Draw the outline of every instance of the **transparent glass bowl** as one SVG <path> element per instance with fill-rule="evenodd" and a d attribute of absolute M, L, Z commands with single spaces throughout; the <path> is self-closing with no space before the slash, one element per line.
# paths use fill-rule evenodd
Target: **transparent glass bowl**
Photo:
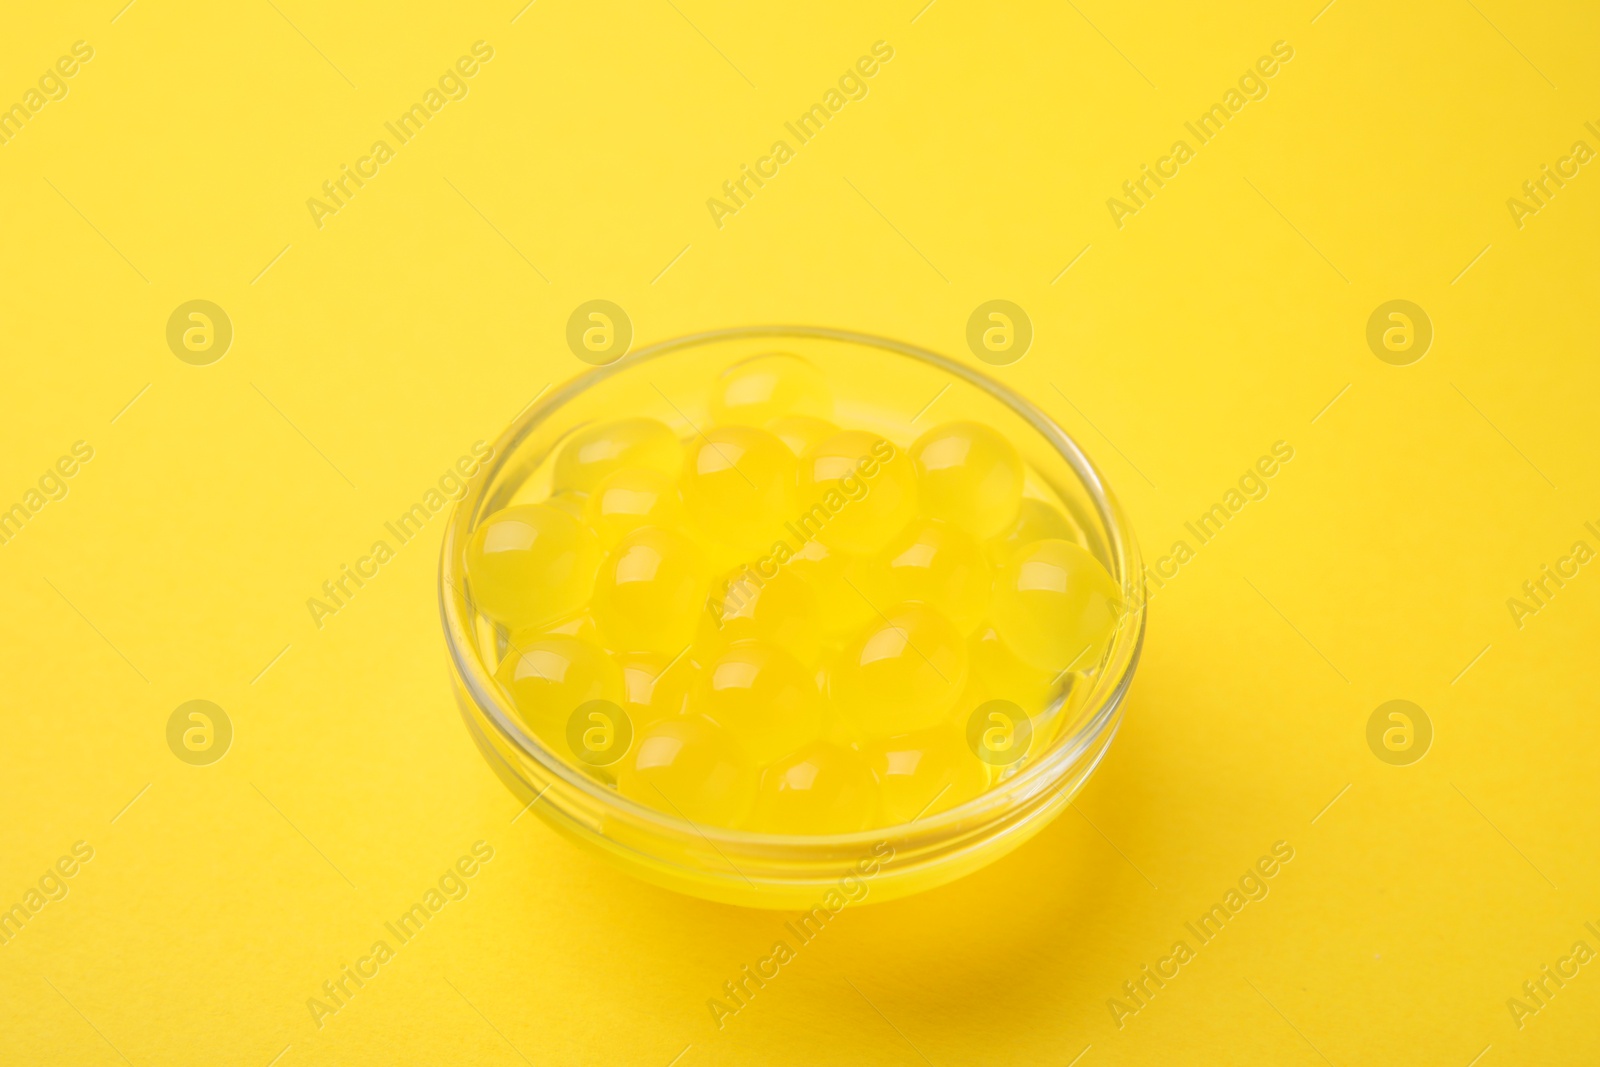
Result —
<path fill-rule="evenodd" d="M 1029 839 L 1061 812 L 1095 768 L 1115 734 L 1144 637 L 1145 599 L 1138 549 L 1126 519 L 1093 465 L 1066 432 L 1028 401 L 955 360 L 900 342 L 831 329 L 776 325 L 719 330 L 662 342 L 580 375 L 531 404 L 494 443 L 494 454 L 455 507 L 446 529 L 440 568 L 439 601 L 458 703 L 479 750 L 513 793 L 551 826 L 644 880 L 700 897 L 752 907 L 811 908 L 833 900 L 885 901 L 946 883 L 992 862 Z M 1059 715 L 1029 755 L 983 795 L 901 826 L 822 836 L 778 835 L 705 826 L 635 803 L 550 750 L 524 726 L 492 673 L 505 649 L 505 635 L 473 608 L 462 562 L 466 544 L 480 520 L 510 504 L 540 500 L 548 491 L 550 458 L 571 433 L 593 421 L 640 414 L 658 418 L 686 437 L 708 421 L 706 401 L 717 373 L 739 358 L 771 350 L 795 352 L 818 364 L 834 388 L 840 425 L 874 427 L 906 444 L 924 429 L 952 419 L 971 419 L 995 427 L 1019 448 L 1035 487 L 1055 496 L 1085 532 L 1089 547 L 1119 584 L 1126 608 L 1104 660 L 1062 688 L 1039 720 Z"/>

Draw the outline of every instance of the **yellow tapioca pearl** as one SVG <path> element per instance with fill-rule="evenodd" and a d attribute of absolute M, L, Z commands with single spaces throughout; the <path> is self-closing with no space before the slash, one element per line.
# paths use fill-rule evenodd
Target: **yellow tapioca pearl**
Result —
<path fill-rule="evenodd" d="M 763 773 L 751 824 L 760 831 L 783 834 L 815 834 L 857 832 L 874 824 L 878 819 L 878 792 L 872 774 L 860 755 L 850 750 L 818 741 L 771 764 Z"/>
<path fill-rule="evenodd" d="M 689 655 L 671 656 L 664 653 L 637 652 L 620 654 L 614 657 L 621 671 L 624 692 L 622 707 L 628 715 L 636 734 L 657 721 L 686 713 L 690 690 L 698 683 L 700 668 Z"/>
<path fill-rule="evenodd" d="M 805 415 L 788 415 L 773 420 L 765 427 L 776 436 L 799 458 L 808 448 L 841 432 L 839 427 L 829 420 Z"/>
<path fill-rule="evenodd" d="M 553 492 L 574 491 L 589 494 L 607 475 L 625 467 L 651 467 L 673 477 L 679 473 L 683 459 L 681 442 L 666 425 L 654 419 L 642 417 L 631 417 L 589 426 L 575 433 L 563 446 L 555 461 L 553 476 Z"/>
<path fill-rule="evenodd" d="M 863 755 L 879 786 L 883 825 L 900 825 L 954 807 L 986 791 L 989 783 L 988 767 L 969 750 L 958 728 L 947 723 L 928 730 L 869 742 L 863 746 Z"/>
<path fill-rule="evenodd" d="M 599 550 L 595 535 L 568 512 L 552 505 L 517 505 L 491 515 L 475 530 L 465 551 L 465 566 L 473 603 L 490 618 L 510 628 L 537 626 L 576 612 L 590 596 Z"/>
<path fill-rule="evenodd" d="M 703 610 L 708 571 L 698 547 L 682 533 L 659 527 L 642 527 L 622 537 L 606 557 L 595 580 L 592 612 L 607 646 L 616 651 L 664 653 L 672 657 L 689 644 L 694 635 L 698 613 Z"/>
<path fill-rule="evenodd" d="M 967 684 L 969 664 L 966 641 L 949 620 L 929 605 L 913 602 L 888 607 L 882 615 L 869 622 L 841 654 L 830 680 L 832 694 L 845 714 L 854 718 L 864 735 L 896 735 L 932 727 L 945 720 L 955 708 Z"/>
<path fill-rule="evenodd" d="M 917 510 L 917 473 L 907 454 L 882 436 L 866 431 L 845 430 L 808 448 L 799 463 L 798 494 L 803 510 L 794 525 L 806 536 L 815 538 L 831 549 L 863 555 L 878 550 L 906 525 Z"/>
<path fill-rule="evenodd" d="M 701 685 L 690 707 L 724 728 L 757 764 L 768 763 L 819 737 L 822 725 L 822 703 L 813 672 L 781 649 L 756 640 L 734 644 L 708 665 Z"/>
<path fill-rule="evenodd" d="M 770 564 L 766 568 L 744 567 L 713 581 L 706 611 L 701 617 L 696 646 L 710 656 L 719 655 L 736 641 L 761 640 L 781 648 L 806 665 L 815 665 L 822 646 L 818 597 L 814 588 L 789 567 Z M 762 569 L 776 572 L 769 579 L 761 576 Z"/>
<path fill-rule="evenodd" d="M 622 672 L 605 651 L 591 641 L 565 634 L 519 635 L 513 641 L 495 676 L 510 694 L 520 716 L 545 743 L 564 757 L 573 755 L 567 749 L 566 733 L 569 718 L 579 706 L 590 700 L 608 700 L 619 704 L 624 696 Z"/>
<path fill-rule="evenodd" d="M 993 611 L 994 625 L 1001 639 L 1025 663 L 1041 671 L 1056 673 L 1069 669 L 1086 670 L 1097 664 L 1107 649 L 1123 607 L 1118 586 L 1098 560 L 1079 545 L 1060 539 L 1045 539 L 1019 548 L 996 577 Z"/>
<path fill-rule="evenodd" d="M 748 819 L 757 788 L 758 771 L 738 745 L 721 728 L 701 716 L 688 714 L 658 721 L 636 734 L 633 750 L 618 764 L 617 775 L 619 792 L 638 803 L 697 824 L 737 828 Z"/>
<path fill-rule="evenodd" d="M 1076 522 L 1056 506 L 1035 498 L 1023 497 L 1016 518 L 1007 528 L 984 543 L 993 564 L 997 567 L 1003 566 L 1015 550 L 1035 541 L 1047 539 L 1068 540 L 1087 547 L 1087 538 Z"/>
<path fill-rule="evenodd" d="M 963 632 L 970 632 L 989 608 L 991 567 L 978 541 L 962 528 L 940 520 L 916 518 L 874 557 L 871 569 L 873 591 L 868 593 L 876 602 L 889 603 L 912 600 L 928 602 L 940 610 Z"/>
<path fill-rule="evenodd" d="M 797 576 L 810 586 L 816 595 L 820 632 L 826 638 L 841 639 L 852 635 L 874 615 L 868 590 L 871 560 L 830 549 L 819 541 L 813 539 L 805 542 L 784 566 L 787 571 Z"/>
<path fill-rule="evenodd" d="M 603 546 L 608 548 L 626 534 L 642 526 L 681 527 L 686 519 L 675 477 L 654 467 L 630 467 L 615 471 L 603 479 L 589 496 L 586 503 L 585 518 L 598 535 Z"/>
<path fill-rule="evenodd" d="M 921 507 L 924 514 L 960 525 L 982 540 L 997 535 L 1012 523 L 1020 505 L 1023 482 L 1023 463 L 1015 447 L 995 430 L 977 422 L 961 421 L 943 424 L 927 432 L 913 444 L 911 451 L 917 467 Z"/>
<path fill-rule="evenodd" d="M 747 358 L 726 368 L 719 377 L 711 398 L 711 414 L 717 422 L 761 426 L 780 416 L 803 415 L 826 419 L 833 415 L 833 400 L 822 373 L 810 362 L 795 354 L 775 352 Z"/>
<path fill-rule="evenodd" d="M 795 457 L 779 439 L 767 431 L 750 426 L 732 425 L 712 428 L 689 443 L 681 481 L 682 496 L 690 517 L 706 537 L 747 559 L 768 553 L 796 512 L 794 491 Z"/>
<path fill-rule="evenodd" d="M 1038 669 L 1023 661 L 1000 637 L 993 624 L 980 626 L 970 639 L 969 649 L 973 680 L 981 686 L 983 700 L 997 698 L 1011 701 L 1034 715 L 1045 707 L 1057 688 L 1066 682 L 1061 673 Z"/>

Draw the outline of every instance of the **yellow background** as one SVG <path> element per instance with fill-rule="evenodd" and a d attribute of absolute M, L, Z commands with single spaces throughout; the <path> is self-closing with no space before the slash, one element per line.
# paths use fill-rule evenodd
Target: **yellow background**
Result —
<path fill-rule="evenodd" d="M 1 151 L 0 506 L 8 506 L 80 438 L 96 456 L 1 552 L 0 906 L 9 906 L 79 839 L 96 855 L 0 954 L 0 1062 L 98 1064 L 674 1063 L 1434 1063 L 1588 1063 L 1600 1058 L 1600 966 L 1590 964 L 1519 1030 L 1505 1002 L 1600 922 L 1594 658 L 1600 575 L 1592 564 L 1519 629 L 1505 602 L 1600 520 L 1593 324 L 1600 186 L 1593 162 L 1520 230 L 1504 203 L 1600 121 L 1594 6 L 1466 0 L 1130 5 L 1105 2 L 763 5 L 677 0 L 410 5 L 98 0 L 13 7 L 0 38 L 0 103 L 19 99 L 80 38 L 96 55 Z M 1152 602 L 1147 644 L 1122 732 L 1073 809 L 1022 850 L 969 879 L 904 902 L 847 910 L 721 1032 L 704 1003 L 780 937 L 783 915 L 707 904 L 628 881 L 519 811 L 471 745 L 450 696 L 434 593 L 440 517 L 319 631 L 304 604 L 477 439 L 491 439 L 541 389 L 582 369 L 562 342 L 567 314 L 595 296 L 627 308 L 641 344 L 714 326 L 796 321 L 889 335 L 965 358 L 966 316 L 985 299 L 1015 300 L 1035 322 L 1034 350 L 996 375 L 1052 412 L 1103 466 L 1153 560 L 1279 439 L 1296 457 Z M 319 1031 L 304 1004 L 480 838 L 497 850 L 470 888 Z M 704 204 L 879 39 L 896 49 L 869 88 L 720 231 Z M 1106 1004 L 1279 839 L 1296 851 L 1270 888 L 1120 1030 Z M 305 203 L 480 38 L 496 56 L 338 215 L 316 228 Z M 1104 204 L 1280 39 L 1296 54 L 1211 144 L 1119 231 Z M 1386 366 L 1365 345 L 1368 314 L 1394 297 L 1425 307 L 1437 336 L 1420 363 Z M 190 367 L 166 348 L 167 316 L 194 297 L 225 307 L 237 336 L 220 363 Z M 164 741 L 171 710 L 198 697 L 225 707 L 237 735 L 220 763 L 185 766 Z M 1386 766 L 1365 743 L 1371 710 L 1399 697 L 1425 708 L 1437 735 L 1422 762 Z"/>

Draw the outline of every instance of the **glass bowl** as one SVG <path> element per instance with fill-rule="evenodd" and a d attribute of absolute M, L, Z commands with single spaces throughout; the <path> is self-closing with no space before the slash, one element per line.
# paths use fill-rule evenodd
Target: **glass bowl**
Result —
<path fill-rule="evenodd" d="M 1096 468 L 1066 432 L 1027 400 L 954 359 L 893 340 L 825 328 L 774 326 L 724 329 L 661 342 L 580 375 L 538 399 L 509 425 L 449 519 L 442 550 L 438 598 L 458 703 L 475 743 L 514 795 L 552 827 L 646 881 L 703 898 L 746 906 L 837 910 L 846 902 L 888 900 L 944 884 L 993 862 L 1033 836 L 1063 810 L 1096 767 L 1117 730 L 1144 634 L 1145 596 L 1138 550 L 1127 521 Z M 464 549 L 479 521 L 510 504 L 541 500 L 548 491 L 550 458 L 570 434 L 596 420 L 643 414 L 656 417 L 687 437 L 708 420 L 706 401 L 716 374 L 739 358 L 774 349 L 800 354 L 820 367 L 834 389 L 840 425 L 873 427 L 903 445 L 942 420 L 969 419 L 992 425 L 1018 447 L 1029 469 L 1030 488 L 1054 497 L 1083 530 L 1087 546 L 1119 585 L 1125 606 L 1106 654 L 1098 664 L 1065 680 L 1034 724 L 1035 749 L 976 798 L 909 823 L 854 833 L 814 836 L 780 835 L 702 825 L 631 801 L 599 778 L 549 750 L 521 721 L 493 674 L 507 637 L 473 607 L 463 562 Z"/>

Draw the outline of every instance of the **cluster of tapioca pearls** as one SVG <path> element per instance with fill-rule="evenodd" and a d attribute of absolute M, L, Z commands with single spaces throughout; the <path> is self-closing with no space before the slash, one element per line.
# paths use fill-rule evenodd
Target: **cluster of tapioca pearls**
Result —
<path fill-rule="evenodd" d="M 682 440 L 662 422 L 638 416 L 589 426 L 570 437 L 555 457 L 548 500 L 491 514 L 475 531 L 465 558 L 474 603 L 508 635 L 497 676 L 534 734 L 637 802 L 701 823 L 790 834 L 845 832 L 904 823 L 963 802 L 988 788 L 999 760 L 982 760 L 968 742 L 973 711 L 999 699 L 1037 716 L 1070 673 L 1094 668 L 1112 636 L 1121 603 L 1116 585 L 1059 508 L 1024 494 L 1024 465 L 1014 445 L 985 424 L 953 421 L 925 432 L 906 448 L 873 431 L 835 424 L 833 401 L 821 372 L 798 356 L 771 352 L 726 368 L 710 397 L 710 425 Z M 627 746 L 598 760 L 593 747 Z"/>

